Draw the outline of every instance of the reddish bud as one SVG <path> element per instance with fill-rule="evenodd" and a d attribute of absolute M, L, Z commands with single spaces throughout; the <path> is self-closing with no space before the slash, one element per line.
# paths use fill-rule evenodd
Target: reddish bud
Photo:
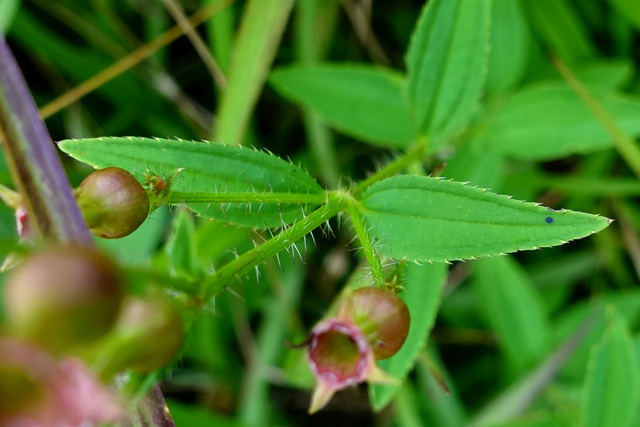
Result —
<path fill-rule="evenodd" d="M 85 247 L 66 246 L 49 249 L 33 255 L 16 268 L 7 279 L 4 289 L 5 312 L 10 329 L 19 336 L 38 342 L 53 350 L 62 350 L 94 340 L 104 335 L 114 324 L 120 308 L 123 291 L 123 281 L 115 264 L 109 259 L 94 249 Z"/>
<path fill-rule="evenodd" d="M 338 311 L 340 317 L 349 319 L 358 326 L 365 335 L 371 346 L 375 359 L 380 360 L 393 356 L 403 345 L 408 335 L 410 323 L 410 314 L 406 303 L 390 289 L 368 286 L 356 290 L 345 296 Z"/>
<path fill-rule="evenodd" d="M 149 212 L 149 199 L 145 190 L 135 177 L 123 169 L 110 167 L 92 172 L 80 185 L 76 191 L 76 196 L 88 226 L 94 234 L 104 238 L 119 238 L 128 235 L 137 229 L 147 217 Z"/>

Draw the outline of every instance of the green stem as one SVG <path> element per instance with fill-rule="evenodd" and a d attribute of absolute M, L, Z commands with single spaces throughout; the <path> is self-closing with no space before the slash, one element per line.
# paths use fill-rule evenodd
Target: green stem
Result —
<path fill-rule="evenodd" d="M 356 186 L 351 193 L 355 198 L 359 198 L 370 186 L 381 180 L 392 176 L 402 171 L 414 161 L 422 159 L 426 152 L 427 144 L 427 140 L 421 139 L 412 146 L 401 156 L 357 185 Z"/>
<path fill-rule="evenodd" d="M 347 211 L 361 245 L 363 252 L 371 270 L 371 273 L 377 284 L 383 284 L 386 280 L 386 276 L 382 265 L 369 234 L 366 229 L 362 213 L 358 210 L 359 202 L 352 199 L 347 206 Z"/>
<path fill-rule="evenodd" d="M 284 250 L 327 221 L 344 208 L 344 200 L 332 200 L 327 204 L 322 206 L 300 221 L 275 236 L 266 242 L 243 254 L 234 260 L 228 263 L 214 274 L 205 280 L 203 287 L 206 293 L 203 300 L 207 300 L 218 294 L 223 287 L 227 286 L 238 277 L 246 273 L 266 260 Z"/>
<path fill-rule="evenodd" d="M 163 201 L 164 204 L 197 203 L 291 203 L 298 204 L 302 203 L 317 204 L 322 204 L 326 202 L 330 196 L 326 193 L 309 194 L 297 193 L 221 193 L 193 192 L 180 192 L 176 191 L 170 193 L 167 198 Z"/>
<path fill-rule="evenodd" d="M 612 139 L 617 150 L 624 160 L 634 172 L 640 179 L 640 150 L 636 144 L 624 131 L 597 98 L 591 93 L 589 89 L 576 78 L 571 71 L 562 61 L 557 58 L 552 58 L 552 61 L 559 72 L 572 89 L 580 98 L 585 105 L 592 113 Z"/>

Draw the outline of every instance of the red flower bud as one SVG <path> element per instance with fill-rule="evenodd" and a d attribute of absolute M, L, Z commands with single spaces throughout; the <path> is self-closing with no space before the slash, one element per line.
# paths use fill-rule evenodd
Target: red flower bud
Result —
<path fill-rule="evenodd" d="M 16 268 L 7 279 L 4 289 L 5 312 L 10 330 L 20 336 L 44 345 L 52 350 L 67 350 L 72 347 L 94 340 L 104 335 L 114 324 L 119 311 L 123 292 L 123 281 L 115 264 L 95 249 L 84 247 L 66 246 L 49 249 L 33 255 Z"/>
<path fill-rule="evenodd" d="M 95 235 L 105 238 L 120 238 L 128 235 L 137 229 L 147 217 L 149 212 L 149 199 L 146 192 L 140 183 L 128 172 L 120 168 L 111 167 L 98 170 L 89 175 L 80 185 L 76 192 L 77 200 L 88 226 Z"/>

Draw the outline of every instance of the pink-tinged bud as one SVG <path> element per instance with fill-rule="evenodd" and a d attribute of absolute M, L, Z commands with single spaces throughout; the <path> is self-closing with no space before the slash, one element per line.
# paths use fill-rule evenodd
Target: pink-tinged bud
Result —
<path fill-rule="evenodd" d="M 96 425 L 101 423 L 121 421 L 124 414 L 113 397 L 90 373 L 86 366 L 74 359 L 54 360 L 51 356 L 28 344 L 20 341 L 0 338 L 0 424 L 4 427 L 28 427 L 59 426 L 70 427 Z"/>
<path fill-rule="evenodd" d="M 367 338 L 376 360 L 384 359 L 392 356 L 399 351 L 406 339 L 409 331 L 410 321 L 410 314 L 406 303 L 390 289 L 368 286 L 355 290 L 345 296 L 338 310 L 338 317 L 349 319 L 360 328 Z"/>
<path fill-rule="evenodd" d="M 105 238 L 119 238 L 129 235 L 139 227 L 147 218 L 149 211 L 149 199 L 145 190 L 135 177 L 123 169 L 110 167 L 92 172 L 80 185 L 76 191 L 77 200 L 88 226 L 95 235 Z"/>
<path fill-rule="evenodd" d="M 317 380 L 317 384 L 312 397 L 309 413 L 315 413 L 326 405 L 336 391 L 358 384 L 365 381 L 384 383 L 393 383 L 394 379 L 378 368 L 375 364 L 372 350 L 366 337 L 359 328 L 348 320 L 337 318 L 332 318 L 321 321 L 313 329 L 309 340 L 308 355 L 309 365 Z"/>
<path fill-rule="evenodd" d="M 4 305 L 9 330 L 16 335 L 43 345 L 51 350 L 67 352 L 74 347 L 94 340 L 103 336 L 114 325 L 120 309 L 124 287 L 123 280 L 116 265 L 109 259 L 95 249 L 86 247 L 65 246 L 48 249 L 35 254 L 14 269 L 7 279 L 4 288 Z"/>
<path fill-rule="evenodd" d="M 162 367 L 173 359 L 181 348 L 184 337 L 184 328 L 181 316 L 172 302 L 161 298 L 143 299 L 131 298 L 124 307 L 115 332 L 119 337 L 121 345 L 119 353 L 112 369 L 118 370 L 127 369 L 142 373 L 151 372 Z"/>

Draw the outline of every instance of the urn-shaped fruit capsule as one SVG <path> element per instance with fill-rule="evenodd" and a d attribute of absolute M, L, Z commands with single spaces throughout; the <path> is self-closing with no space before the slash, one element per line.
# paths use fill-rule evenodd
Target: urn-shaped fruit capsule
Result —
<path fill-rule="evenodd" d="M 35 254 L 18 266 L 8 277 L 4 289 L 5 313 L 10 331 L 16 335 L 41 344 L 53 351 L 65 350 L 94 340 L 103 336 L 114 325 L 119 312 L 123 293 L 123 281 L 118 268 L 110 259 L 93 248 L 72 246 L 62 246 L 48 249 Z"/>
<path fill-rule="evenodd" d="M 135 177 L 125 170 L 113 166 L 92 172 L 80 185 L 76 191 L 77 200 L 88 226 L 95 235 L 105 238 L 119 238 L 128 235 L 134 231 L 144 222 L 149 212 L 149 199 L 147 193 Z"/>
<path fill-rule="evenodd" d="M 410 320 L 410 315 L 407 305 L 398 295 L 388 288 L 381 288 L 373 286 L 367 286 L 356 290 L 346 295 L 342 301 L 338 310 L 340 317 L 348 318 L 360 328 L 367 338 L 371 346 L 375 360 L 380 360 L 393 356 L 403 345 L 409 332 Z"/>

